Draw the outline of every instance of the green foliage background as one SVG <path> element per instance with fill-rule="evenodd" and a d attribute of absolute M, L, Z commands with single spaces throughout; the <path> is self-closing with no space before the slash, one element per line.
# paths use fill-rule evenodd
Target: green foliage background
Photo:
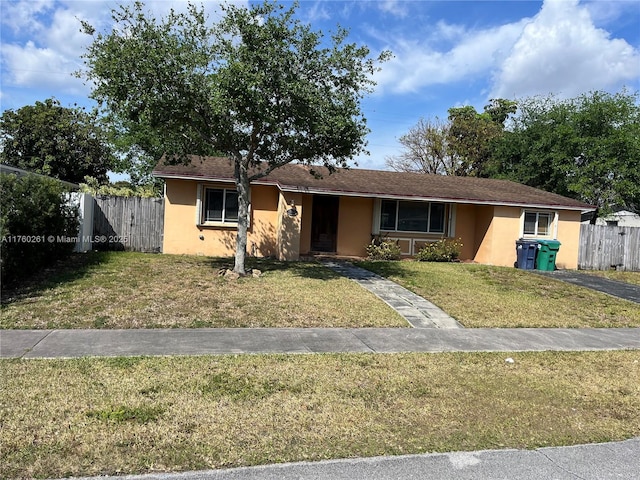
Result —
<path fill-rule="evenodd" d="M 35 175 L 18 176 L 11 174 L 0 174 L 0 237 L 2 241 L 0 252 L 1 279 L 3 286 L 10 285 L 21 279 L 31 276 L 40 269 L 71 253 L 74 247 L 73 242 L 58 242 L 58 236 L 76 237 L 78 232 L 78 209 L 71 205 L 63 186 L 56 180 Z M 51 237 L 55 237 L 55 241 L 51 241 Z"/>
<path fill-rule="evenodd" d="M 0 162 L 32 172 L 79 184 L 87 174 L 103 182 L 107 180 L 107 170 L 119 170 L 107 136 L 107 131 L 101 125 L 96 112 L 88 112 L 79 107 L 63 107 L 58 100 L 52 98 L 14 110 L 5 110 L 0 118 Z"/>

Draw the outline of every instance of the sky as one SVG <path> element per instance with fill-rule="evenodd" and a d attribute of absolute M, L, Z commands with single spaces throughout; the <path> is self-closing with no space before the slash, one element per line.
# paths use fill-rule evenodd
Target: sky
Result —
<path fill-rule="evenodd" d="M 329 34 L 339 25 L 350 30 L 350 41 L 369 46 L 372 56 L 389 49 L 393 56 L 374 77 L 376 88 L 361 103 L 371 131 L 367 138 L 369 154 L 354 159 L 359 168 L 386 169 L 385 159 L 402 151 L 398 139 L 421 119 L 446 118 L 448 108 L 469 105 L 481 111 L 491 98 L 515 99 L 537 95 L 552 95 L 567 99 L 596 90 L 616 92 L 625 87 L 632 91 L 640 90 L 640 0 L 595 0 L 495 1 L 301 0 L 297 16 L 314 29 Z M 108 32 L 111 27 L 111 10 L 126 0 L 0 0 L 1 51 L 0 110 L 14 109 L 53 97 L 66 105 L 93 106 L 89 86 L 71 74 L 83 68 L 82 55 L 91 38 L 80 32 L 80 20 L 86 20 L 99 31 Z M 147 0 L 144 5 L 159 18 L 171 9 L 186 10 L 186 0 Z M 220 18 L 219 1 L 202 1 L 212 22 Z"/>

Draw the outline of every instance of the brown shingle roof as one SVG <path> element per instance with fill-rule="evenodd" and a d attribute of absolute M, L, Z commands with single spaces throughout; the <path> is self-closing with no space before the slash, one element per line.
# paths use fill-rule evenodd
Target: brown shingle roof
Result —
<path fill-rule="evenodd" d="M 268 176 L 252 183 L 277 185 L 282 191 L 296 191 L 322 194 L 411 199 L 464 203 L 523 206 L 530 207 L 550 207 L 575 210 L 595 210 L 592 206 L 573 199 L 506 180 L 490 179 L 470 177 L 460 177 L 362 169 L 340 169 L 332 175 L 328 175 L 326 169 L 314 166 L 314 170 L 324 175 L 322 179 L 315 178 L 309 172 L 311 167 L 298 164 L 289 164 L 275 170 Z M 193 157 L 190 164 L 168 165 L 162 159 L 153 171 L 153 175 L 164 178 L 177 178 L 201 180 L 233 181 L 234 171 L 232 162 L 228 158 L 212 157 Z"/>

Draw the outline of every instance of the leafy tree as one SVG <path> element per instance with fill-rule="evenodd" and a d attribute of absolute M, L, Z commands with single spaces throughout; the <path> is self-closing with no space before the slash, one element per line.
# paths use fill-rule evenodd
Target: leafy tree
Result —
<path fill-rule="evenodd" d="M 484 113 L 479 113 L 471 106 L 458 107 L 449 109 L 450 128 L 448 137 L 450 149 L 457 158 L 457 167 L 456 174 L 462 176 L 476 176 L 480 177 L 488 175 L 487 169 L 491 159 L 493 143 L 503 135 L 506 121 L 510 115 L 516 112 L 517 106 L 516 102 L 500 99 L 492 99 L 488 105 L 484 107 Z"/>
<path fill-rule="evenodd" d="M 496 144 L 494 152 L 494 173 L 533 186 L 572 197 L 597 206 L 600 214 L 608 214 L 615 206 L 635 211 L 640 211 L 640 109 L 638 93 L 621 92 L 614 94 L 596 91 L 569 100 L 559 100 L 552 97 L 534 97 L 519 102 L 520 114 L 515 118 L 513 129 Z"/>
<path fill-rule="evenodd" d="M 61 106 L 59 101 L 51 98 L 33 105 L 25 106 L 17 110 L 6 110 L 0 118 L 0 140 L 2 147 L 0 154 L 0 161 L 9 165 L 75 183 L 82 181 L 85 176 L 90 175 L 102 181 L 106 180 L 108 170 L 116 166 L 116 160 L 113 154 L 104 129 L 100 127 L 95 113 L 89 113 L 79 107 L 68 108 Z"/>
<path fill-rule="evenodd" d="M 95 37 L 85 56 L 88 78 L 94 82 L 93 96 L 127 129 L 157 145 L 174 161 L 189 161 L 188 154 L 203 155 L 221 152 L 229 157 L 235 168 L 235 181 L 239 197 L 239 214 L 234 271 L 244 275 L 250 182 L 267 175 L 277 168 L 294 161 L 327 166 L 330 172 L 347 165 L 349 159 L 364 151 L 367 129 L 359 101 L 373 87 L 372 75 L 376 69 L 376 60 L 369 57 L 369 48 L 346 43 L 347 32 L 340 28 L 327 43 L 321 32 L 314 31 L 294 18 L 297 5 L 287 9 L 273 2 L 246 7 L 223 5 L 223 18 L 211 27 L 202 9 L 190 5 L 186 14 L 172 12 L 159 22 L 138 3 L 131 7 L 123 6 L 112 12 L 115 26 L 111 32 L 96 35 L 93 27 L 85 24 L 85 30 Z M 389 56 L 386 52 L 377 58 L 381 62 Z"/>

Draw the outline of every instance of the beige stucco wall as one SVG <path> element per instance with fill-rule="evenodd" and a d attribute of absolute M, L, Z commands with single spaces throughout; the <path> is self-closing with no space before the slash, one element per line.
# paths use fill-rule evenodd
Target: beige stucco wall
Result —
<path fill-rule="evenodd" d="M 485 253 L 487 254 L 486 261 L 482 262 L 493 265 L 513 267 L 516 261 L 517 256 L 515 243 L 520 234 L 521 209 L 512 207 L 497 206 L 493 208 L 493 218 L 491 222 L 491 234 L 489 237 L 489 248 Z"/>
<path fill-rule="evenodd" d="M 458 205 L 456 219 L 456 238 L 460 238 L 464 245 L 461 255 L 461 260 L 472 260 L 478 263 L 510 267 L 514 266 L 517 256 L 515 243 L 520 237 L 522 227 L 521 222 L 522 208 L 518 207 L 463 205 Z M 557 240 L 562 243 L 556 261 L 556 267 L 563 269 L 577 269 L 580 227 L 580 212 L 568 211 L 558 211 Z"/>
<path fill-rule="evenodd" d="M 366 246 L 371 242 L 371 238 L 374 200 L 370 198 L 352 197 L 341 197 L 339 205 L 339 213 L 337 233 L 337 254 L 347 256 L 366 256 Z"/>
<path fill-rule="evenodd" d="M 311 247 L 311 231 L 313 195 L 309 194 L 304 194 L 302 197 L 302 207 L 305 214 L 301 219 L 300 246 L 300 254 L 305 255 L 309 254 Z"/>
<path fill-rule="evenodd" d="M 558 225 L 558 240 L 562 243 L 556 259 L 556 266 L 561 269 L 578 269 L 578 261 L 580 238 L 580 221 L 581 213 L 574 211 L 560 211 Z"/>
<path fill-rule="evenodd" d="M 233 256 L 235 250 L 236 228 L 226 228 L 202 226 L 197 226 L 197 195 L 198 181 L 166 179 L 165 200 L 163 252 L 173 254 L 188 254 L 214 256 Z M 253 186 L 251 192 L 251 222 L 247 238 L 247 253 L 259 256 L 276 256 L 276 235 L 278 196 L 278 188 L 269 186 Z M 233 184 L 202 183 L 206 186 L 221 188 L 233 188 Z"/>
<path fill-rule="evenodd" d="M 454 237 L 462 242 L 463 246 L 461 250 L 460 259 L 463 260 L 473 260 L 476 254 L 476 241 L 475 237 L 476 221 L 476 207 L 472 205 L 461 205 L 456 206 Z"/>
<path fill-rule="evenodd" d="M 494 226 L 492 222 L 494 211 L 494 207 L 490 206 L 481 206 L 476 205 L 470 206 L 475 217 L 475 225 L 473 233 L 473 256 L 466 259 L 475 261 L 479 263 L 490 263 L 491 256 L 492 242 L 494 231 Z M 466 243 L 466 239 L 462 238 L 463 243 Z"/>
<path fill-rule="evenodd" d="M 280 192 L 278 201 L 277 236 L 277 255 L 279 260 L 290 261 L 299 259 L 300 253 L 301 227 L 302 219 L 305 215 L 304 205 L 302 199 L 302 194 L 298 193 L 288 193 Z M 291 209 L 294 205 L 298 215 L 291 216 L 286 211 Z"/>
<path fill-rule="evenodd" d="M 259 256 L 275 256 L 284 260 L 295 260 L 310 251 L 313 196 L 308 194 L 280 192 L 275 186 L 253 186 L 251 190 L 251 222 L 248 234 L 247 253 Z M 164 220 L 165 224 L 163 248 L 164 253 L 216 256 L 233 256 L 235 249 L 236 229 L 232 227 L 225 228 L 197 225 L 197 199 L 198 181 L 167 179 L 166 183 Z M 460 204 L 456 206 L 455 238 L 459 238 L 463 244 L 460 258 L 490 265 L 513 266 L 516 260 L 515 242 L 520 237 L 522 208 L 517 207 L 485 206 Z M 355 197 L 340 197 L 337 242 L 337 254 L 347 256 L 366 256 L 366 246 L 371 239 L 374 204 L 374 199 Z M 580 227 L 580 212 L 558 211 L 557 239 L 562 243 L 556 262 L 558 268 L 577 269 Z M 234 188 L 231 183 L 203 183 L 201 185 L 222 188 Z M 292 200 L 299 214 L 292 217 L 286 214 Z"/>

